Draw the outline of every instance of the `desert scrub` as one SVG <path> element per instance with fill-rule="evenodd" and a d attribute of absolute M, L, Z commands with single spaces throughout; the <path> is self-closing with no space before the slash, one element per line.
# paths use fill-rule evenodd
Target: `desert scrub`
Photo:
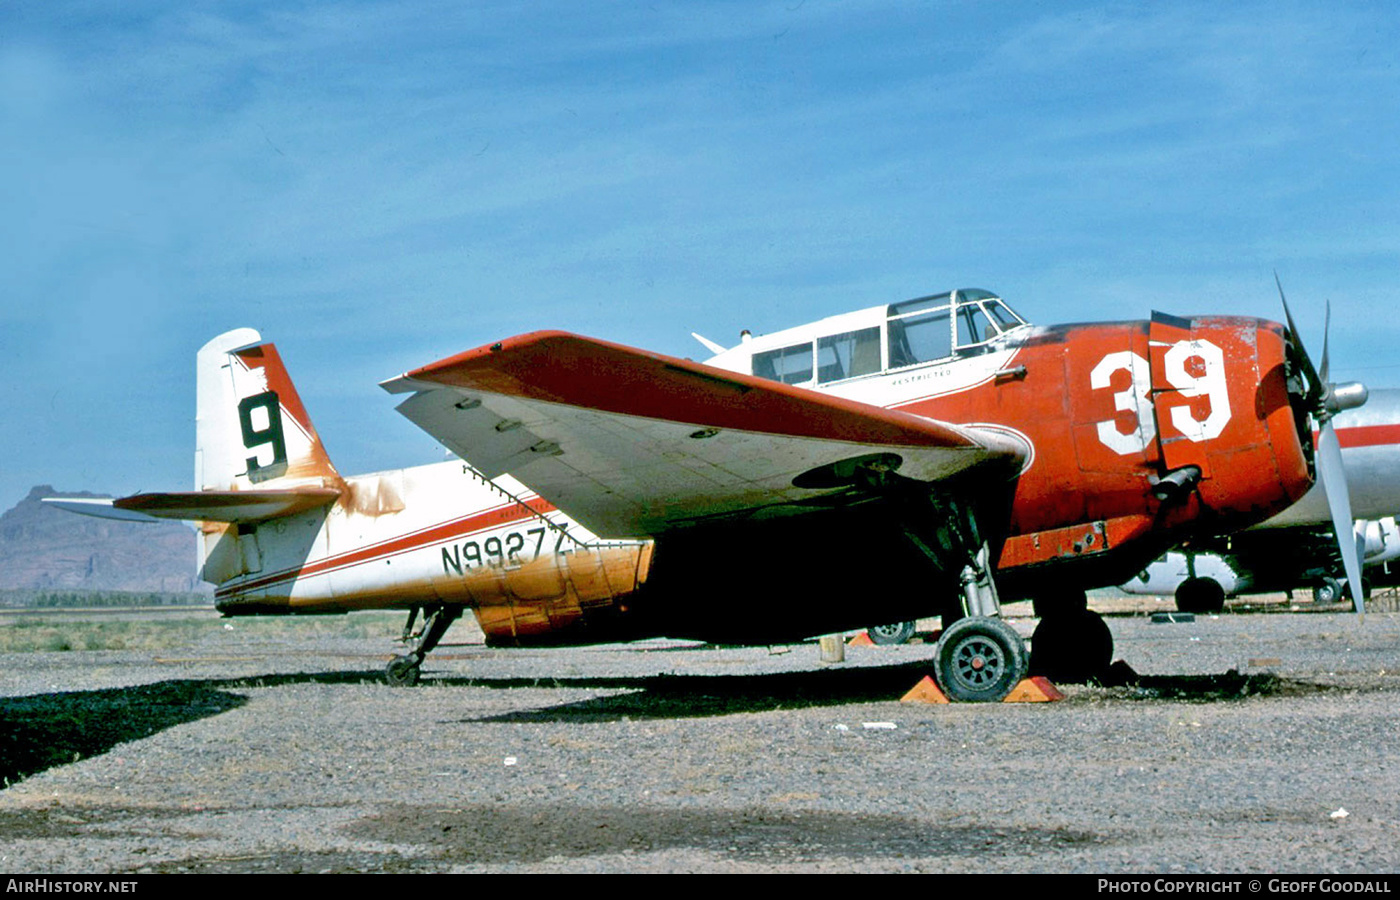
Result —
<path fill-rule="evenodd" d="M 212 612 L 166 617 L 125 618 L 108 615 L 85 616 L 78 614 L 16 616 L 0 618 L 0 653 L 124 650 L 137 651 L 165 651 L 217 639 L 231 630 L 242 638 L 293 641 L 315 637 L 336 637 L 356 639 L 396 638 L 402 628 L 403 614 L 396 612 L 368 612 L 342 616 L 242 618 L 225 620 Z"/>

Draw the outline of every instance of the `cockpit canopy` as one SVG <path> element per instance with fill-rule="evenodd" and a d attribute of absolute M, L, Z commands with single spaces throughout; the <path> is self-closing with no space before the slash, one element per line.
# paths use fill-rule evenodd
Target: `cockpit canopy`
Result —
<path fill-rule="evenodd" d="M 822 384 L 954 358 L 979 354 L 1003 343 L 1007 334 L 1028 324 L 999 297 L 982 289 L 962 289 L 838 316 L 810 325 L 755 339 L 749 344 L 752 375 L 790 384 Z M 713 362 L 722 365 L 728 361 L 717 357 Z"/>

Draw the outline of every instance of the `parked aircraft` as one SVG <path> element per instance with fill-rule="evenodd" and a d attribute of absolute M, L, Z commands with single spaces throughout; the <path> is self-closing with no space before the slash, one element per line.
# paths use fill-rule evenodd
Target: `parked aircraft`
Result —
<path fill-rule="evenodd" d="M 1230 536 L 1198 539 L 1161 557 L 1121 586 L 1125 591 L 1142 594 L 1175 594 L 1179 609 L 1191 612 L 1218 612 L 1226 596 L 1312 587 L 1315 601 L 1330 603 L 1342 598 L 1345 577 L 1324 489 L 1317 484 L 1294 506 L 1251 529 Z M 1400 513 L 1400 389 L 1372 390 L 1364 407 L 1339 413 L 1334 422 L 1355 522 L 1350 537 L 1358 543 L 1365 572 L 1363 595 L 1370 583 L 1393 582 L 1390 563 L 1400 557 L 1400 533 L 1393 515 Z"/>
<path fill-rule="evenodd" d="M 398 607 L 427 615 L 414 645 L 386 669 L 391 683 L 416 682 L 425 656 L 464 610 L 472 609 L 492 644 L 604 643 L 658 635 L 762 645 L 938 613 L 946 623 L 932 665 L 945 692 L 957 700 L 1000 700 L 1027 672 L 1023 639 L 999 618 L 1000 602 L 1033 597 L 1046 616 L 1031 641 L 1040 664 L 1094 674 L 1106 668 L 1113 645 L 1103 621 L 1084 608 L 1084 588 L 1121 583 L 1171 545 L 1256 524 L 1299 500 L 1314 481 L 1312 424 L 1365 399 L 1361 386 L 1331 386 L 1314 369 L 1294 328 L 1252 318 L 1153 314 L 1151 321 L 1034 327 L 992 292 L 958 290 L 861 310 L 744 341 L 701 364 L 562 332 L 536 332 L 491 343 L 384 381 L 403 413 L 463 460 L 360 476 L 342 476 L 332 464 L 274 347 L 249 328 L 219 335 L 198 352 L 196 491 L 120 497 L 105 511 L 199 520 L 203 578 L 217 585 L 216 606 L 226 615 L 328 612 Z M 1323 440 L 1316 470 L 1325 480 L 1341 477 L 1340 465 Z"/>

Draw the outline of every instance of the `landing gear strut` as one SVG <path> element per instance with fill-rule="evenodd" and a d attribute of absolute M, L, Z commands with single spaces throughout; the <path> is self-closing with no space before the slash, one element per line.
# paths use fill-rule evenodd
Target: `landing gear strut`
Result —
<path fill-rule="evenodd" d="M 435 648 L 450 627 L 462 613 L 461 607 L 438 606 L 429 610 L 417 642 L 407 654 L 396 656 L 385 668 L 385 681 L 392 686 L 413 686 L 418 682 L 421 665 L 428 652 Z M 409 635 L 419 610 L 414 607 L 404 631 L 405 635 Z"/>

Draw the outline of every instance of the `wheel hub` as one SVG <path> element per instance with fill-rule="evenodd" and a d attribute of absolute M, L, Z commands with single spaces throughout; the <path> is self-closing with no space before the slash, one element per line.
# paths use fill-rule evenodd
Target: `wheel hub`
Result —
<path fill-rule="evenodd" d="M 979 635 L 970 637 L 959 644 L 955 649 L 953 672 L 953 676 L 969 688 L 983 688 L 997 680 L 1007 664 L 1000 649 L 993 641 Z"/>

